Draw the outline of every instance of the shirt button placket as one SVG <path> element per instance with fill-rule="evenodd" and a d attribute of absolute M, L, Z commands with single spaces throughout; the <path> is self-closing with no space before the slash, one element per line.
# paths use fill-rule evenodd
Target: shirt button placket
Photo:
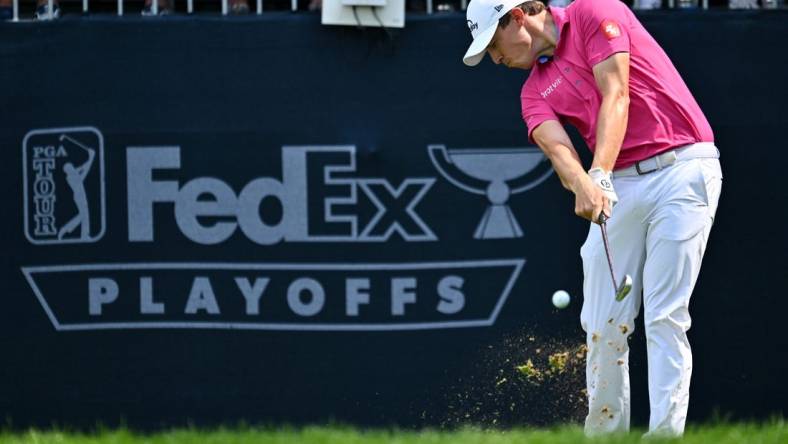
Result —
<path fill-rule="evenodd" d="M 586 96 L 584 92 L 581 88 L 583 81 L 581 77 L 576 74 L 575 70 L 568 66 L 561 64 L 560 68 L 562 75 L 565 77 L 578 93 L 581 97 Z"/>

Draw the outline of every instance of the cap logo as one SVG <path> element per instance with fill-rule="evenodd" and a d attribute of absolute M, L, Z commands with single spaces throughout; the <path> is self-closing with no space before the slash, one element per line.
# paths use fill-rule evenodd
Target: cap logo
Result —
<path fill-rule="evenodd" d="M 494 7 L 494 9 L 497 11 L 495 12 L 499 12 L 503 9 L 504 5 L 502 4 L 499 5 Z"/>
<path fill-rule="evenodd" d="M 479 28 L 478 23 L 476 23 L 470 20 L 467 20 L 467 24 L 471 32 Z"/>

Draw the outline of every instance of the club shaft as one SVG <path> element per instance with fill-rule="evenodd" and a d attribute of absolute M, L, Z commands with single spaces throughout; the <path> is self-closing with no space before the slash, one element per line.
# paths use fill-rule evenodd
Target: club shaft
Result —
<path fill-rule="evenodd" d="M 62 135 L 61 140 L 68 140 L 74 144 L 86 150 L 91 151 L 92 151 L 92 149 L 77 141 L 67 135 Z"/>
<path fill-rule="evenodd" d="M 613 281 L 614 291 L 618 291 L 618 287 L 614 272 L 613 265 L 612 257 L 609 244 L 606 228 L 606 223 L 602 222 L 604 223 L 600 223 L 601 232 L 602 232 L 603 241 L 612 280 Z"/>

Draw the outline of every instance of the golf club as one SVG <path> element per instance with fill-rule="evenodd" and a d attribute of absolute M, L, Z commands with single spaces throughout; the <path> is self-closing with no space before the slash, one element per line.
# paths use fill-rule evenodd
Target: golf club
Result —
<path fill-rule="evenodd" d="M 608 218 L 603 211 L 599 216 L 599 223 L 602 234 L 604 246 L 606 253 L 615 292 L 615 301 L 621 301 L 630 293 L 632 286 L 632 279 L 630 275 L 626 274 L 620 286 L 617 284 L 614 272 L 612 258 L 606 228 L 606 222 Z"/>

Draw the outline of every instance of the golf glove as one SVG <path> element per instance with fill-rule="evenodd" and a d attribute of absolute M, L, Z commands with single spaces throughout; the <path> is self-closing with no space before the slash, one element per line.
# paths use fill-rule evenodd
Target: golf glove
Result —
<path fill-rule="evenodd" d="M 601 168 L 592 168 L 588 173 L 594 183 L 601 188 L 610 202 L 611 210 L 619 200 L 614 189 L 611 176 L 611 172 L 605 171 Z"/>

